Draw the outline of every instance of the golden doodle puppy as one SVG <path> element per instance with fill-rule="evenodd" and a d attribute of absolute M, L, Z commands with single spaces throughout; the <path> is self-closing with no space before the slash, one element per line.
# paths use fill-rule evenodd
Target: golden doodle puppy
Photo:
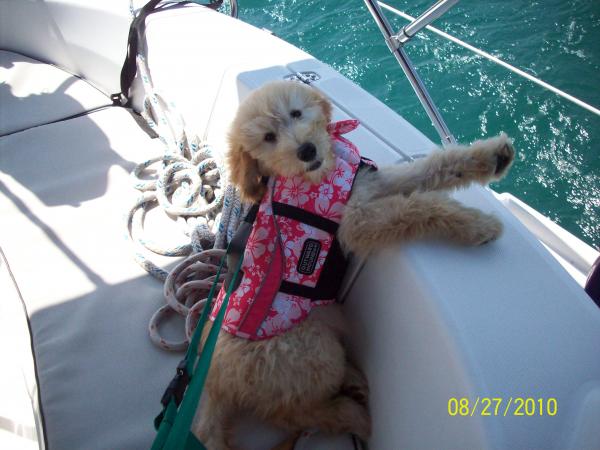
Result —
<path fill-rule="evenodd" d="M 272 180 L 300 180 L 305 187 L 282 181 L 282 192 L 296 190 L 296 199 L 322 207 L 324 196 L 347 196 L 337 219 L 336 235 L 341 251 L 364 256 L 390 244 L 426 236 L 441 237 L 464 245 L 480 245 L 498 238 L 503 226 L 497 218 L 461 204 L 442 192 L 476 183 L 484 184 L 504 177 L 514 158 L 514 148 L 506 135 L 476 142 L 469 147 L 458 147 L 432 152 L 429 156 L 410 163 L 375 169 L 351 156 L 344 162 L 336 150 L 341 144 L 342 150 L 355 149 L 349 142 L 336 136 L 331 124 L 331 104 L 318 90 L 304 84 L 282 81 L 270 83 L 253 92 L 240 106 L 231 128 L 228 161 L 231 179 L 247 202 L 261 202 L 258 214 L 285 213 L 289 205 L 275 209 L 277 190 Z M 218 340 L 207 381 L 204 405 L 193 429 L 209 450 L 230 449 L 233 421 L 241 411 L 291 431 L 292 438 L 277 448 L 292 448 L 295 433 L 314 427 L 329 433 L 352 433 L 367 441 L 371 431 L 367 381 L 360 371 L 348 361 L 343 343 L 344 321 L 339 306 L 331 302 L 302 303 L 292 287 L 288 294 L 277 293 L 272 308 L 255 335 L 247 334 L 236 310 L 228 308 L 223 328 Z M 267 252 L 283 267 L 296 252 L 292 269 L 308 276 L 320 263 L 315 259 L 321 248 L 318 231 L 305 231 L 302 224 L 287 229 L 288 217 L 277 223 L 277 233 L 309 233 L 311 238 L 291 250 L 268 244 L 257 254 L 248 253 L 248 246 L 257 244 L 252 236 L 244 254 L 256 267 Z M 283 332 L 279 322 L 266 329 L 264 324 L 283 311 L 296 311 L 300 318 Z M 273 278 L 263 274 L 261 288 L 268 289 Z M 347 193 L 342 192 L 344 188 L 337 174 L 345 176 Z M 247 265 L 245 276 L 252 277 L 254 267 Z M 336 216 L 325 207 L 325 220 Z M 294 280 L 299 284 L 305 275 L 298 275 Z M 282 307 L 278 302 L 298 302 Z M 265 224 L 272 219 L 255 219 Z M 237 305 L 244 299 L 240 296 L 233 304 Z M 317 228 L 324 218 L 316 218 Z"/>

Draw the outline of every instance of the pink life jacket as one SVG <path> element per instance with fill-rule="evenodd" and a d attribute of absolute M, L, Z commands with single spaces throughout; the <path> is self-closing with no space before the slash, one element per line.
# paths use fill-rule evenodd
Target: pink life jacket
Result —
<path fill-rule="evenodd" d="M 313 307 L 333 302 L 345 273 L 347 262 L 335 237 L 346 204 L 349 199 L 355 176 L 362 161 L 373 164 L 361 158 L 357 148 L 341 135 L 354 130 L 360 123 L 356 120 L 346 120 L 330 124 L 328 128 L 336 155 L 335 166 L 324 178 L 320 184 L 312 184 L 300 176 L 288 178 L 272 176 L 268 181 L 267 190 L 259 205 L 254 205 L 245 220 L 253 225 L 245 246 L 239 284 L 232 293 L 224 317 L 222 329 L 239 337 L 254 340 L 266 339 L 283 333 L 305 319 Z M 224 282 L 209 318 L 214 321 L 224 299 L 228 282 Z"/>

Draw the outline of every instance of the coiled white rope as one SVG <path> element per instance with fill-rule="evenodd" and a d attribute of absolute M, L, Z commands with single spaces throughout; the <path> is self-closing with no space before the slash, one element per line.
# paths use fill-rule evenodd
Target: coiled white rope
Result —
<path fill-rule="evenodd" d="M 166 278 L 164 286 L 164 294 L 167 304 L 158 309 L 152 317 L 149 324 L 149 331 L 152 342 L 164 349 L 174 351 L 185 351 L 191 339 L 200 315 L 206 302 L 208 294 L 215 279 L 219 262 L 225 255 L 225 249 L 212 249 L 191 255 L 174 268 Z M 159 334 L 159 327 L 162 321 L 169 315 L 174 313 L 179 314 L 185 318 L 185 339 L 179 342 L 168 341 Z M 217 285 L 217 290 L 221 287 L 224 275 L 222 274 Z"/>
<path fill-rule="evenodd" d="M 242 218 L 243 208 L 235 188 L 228 181 L 228 177 L 217 155 L 213 153 L 211 146 L 195 137 L 190 138 L 183 120 L 173 105 L 154 89 L 144 58 L 138 54 L 137 67 L 145 90 L 143 117 L 165 145 L 165 152 L 163 156 L 150 159 L 136 166 L 132 173 L 134 187 L 143 192 L 130 209 L 126 217 L 127 239 L 133 244 L 135 259 L 149 274 L 165 283 L 164 290 L 166 304 L 156 311 L 150 320 L 149 330 L 151 341 L 165 350 L 182 351 L 186 349 L 198 319 L 199 314 L 215 276 L 219 261 L 224 255 L 224 249 L 233 236 Z M 144 221 L 147 211 L 157 206 L 181 223 L 188 240 L 177 245 L 168 247 L 146 238 L 144 234 Z M 159 332 L 160 324 L 173 312 L 185 317 L 185 338 L 178 342 L 170 341 L 162 337 Z M 191 255 L 169 273 L 150 260 L 146 255 L 148 250 L 156 254 L 173 257 Z M 151 168 L 155 168 L 155 175 L 151 178 L 143 178 Z"/>

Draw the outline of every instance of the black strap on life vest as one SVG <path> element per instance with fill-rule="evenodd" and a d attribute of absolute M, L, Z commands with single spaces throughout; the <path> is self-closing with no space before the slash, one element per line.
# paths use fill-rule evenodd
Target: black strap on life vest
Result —
<path fill-rule="evenodd" d="M 322 230 L 333 235 L 333 241 L 322 268 L 320 276 L 315 286 L 311 287 L 288 281 L 282 281 L 279 291 L 286 294 L 299 296 L 315 300 L 325 300 L 334 299 L 337 295 L 347 268 L 348 262 L 344 255 L 337 239 L 335 235 L 339 227 L 338 223 L 326 218 L 294 206 L 278 202 L 272 202 L 273 213 L 277 216 L 287 217 L 294 220 Z"/>
<path fill-rule="evenodd" d="M 279 291 L 286 294 L 299 296 L 308 298 L 314 301 L 335 299 L 339 291 L 348 266 L 348 262 L 336 238 L 335 237 L 325 261 L 319 278 L 315 287 L 311 287 L 288 281 L 282 281 Z"/>
<path fill-rule="evenodd" d="M 322 230 L 334 236 L 332 244 L 321 271 L 320 277 L 315 287 L 311 287 L 288 281 L 282 281 L 279 291 L 286 294 L 299 296 L 315 300 L 327 300 L 335 298 L 340 288 L 347 268 L 348 262 L 335 236 L 339 225 L 335 222 L 297 207 L 274 201 L 272 205 L 274 215 L 290 218 L 294 220 Z M 260 205 L 256 203 L 250 209 L 234 236 L 229 246 L 231 253 L 237 256 L 243 254 L 252 226 L 255 221 Z M 225 284 L 229 283 L 226 277 Z"/>
<path fill-rule="evenodd" d="M 330 234 L 335 234 L 339 226 L 338 223 L 326 218 L 309 212 L 303 209 L 287 204 L 273 201 L 272 204 L 273 213 L 278 216 L 286 217 L 322 230 Z"/>

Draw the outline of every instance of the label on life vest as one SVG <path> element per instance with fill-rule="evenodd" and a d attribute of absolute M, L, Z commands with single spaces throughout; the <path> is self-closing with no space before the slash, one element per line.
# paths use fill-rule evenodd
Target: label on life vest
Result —
<path fill-rule="evenodd" d="M 299 258 L 297 268 L 297 272 L 304 275 L 310 275 L 314 272 L 315 268 L 321 249 L 321 244 L 318 240 L 312 239 L 307 239 L 304 244 L 302 250 L 301 254 Z"/>

